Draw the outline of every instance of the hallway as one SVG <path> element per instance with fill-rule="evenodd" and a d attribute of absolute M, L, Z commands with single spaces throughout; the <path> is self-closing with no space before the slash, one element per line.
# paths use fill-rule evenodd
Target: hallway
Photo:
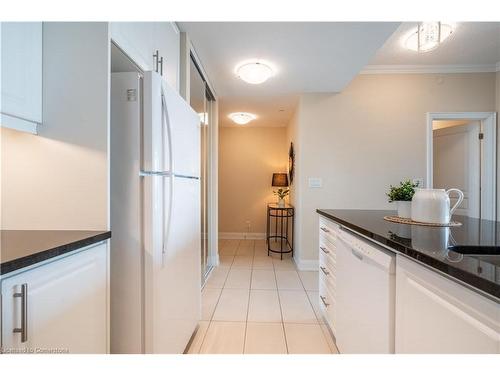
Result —
<path fill-rule="evenodd" d="M 320 318 L 317 299 L 318 281 L 318 272 L 297 270 L 291 258 L 280 260 L 278 256 L 268 257 L 265 240 L 219 240 L 220 266 L 213 270 L 202 292 L 202 320 L 188 352 L 192 354 L 322 354 L 338 353 L 326 326 Z"/>

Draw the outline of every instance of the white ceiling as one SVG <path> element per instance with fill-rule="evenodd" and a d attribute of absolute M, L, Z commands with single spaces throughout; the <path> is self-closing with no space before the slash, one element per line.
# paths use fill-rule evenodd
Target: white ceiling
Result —
<path fill-rule="evenodd" d="M 405 65 L 409 66 L 424 65 L 468 66 L 481 70 L 482 65 L 485 71 L 500 62 L 500 22 L 471 22 L 455 23 L 456 28 L 452 35 L 437 49 L 424 53 L 419 53 L 405 49 L 403 43 L 407 34 L 418 25 L 414 22 L 404 22 L 379 50 L 370 62 L 368 69 L 373 65 Z"/>
<path fill-rule="evenodd" d="M 219 22 L 181 22 L 177 24 L 181 30 L 187 32 L 219 99 L 221 126 L 232 126 L 226 115 L 234 111 L 247 111 L 255 113 L 259 118 L 251 123 L 252 126 L 285 126 L 293 113 L 298 94 L 304 92 L 337 92 L 342 90 L 351 80 L 372 58 L 375 53 L 400 24 L 398 23 L 348 22 Z M 240 62 L 252 58 L 266 59 L 277 66 L 277 74 L 262 85 L 250 85 L 237 78 L 234 72 L 235 66 Z"/>

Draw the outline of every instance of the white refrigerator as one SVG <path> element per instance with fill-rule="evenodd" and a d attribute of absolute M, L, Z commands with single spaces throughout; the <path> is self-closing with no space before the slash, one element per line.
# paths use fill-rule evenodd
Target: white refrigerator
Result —
<path fill-rule="evenodd" d="M 110 328 L 112 353 L 182 353 L 195 330 L 201 315 L 200 192 L 200 118 L 182 97 L 154 72 L 128 73 L 112 73 L 111 84 L 110 184 L 111 216 L 111 263 Z"/>

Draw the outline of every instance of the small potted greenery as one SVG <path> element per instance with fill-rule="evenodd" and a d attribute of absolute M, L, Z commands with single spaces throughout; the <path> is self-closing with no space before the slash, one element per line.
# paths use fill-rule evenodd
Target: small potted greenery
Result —
<path fill-rule="evenodd" d="M 390 185 L 390 189 L 387 195 L 389 199 L 389 202 L 396 202 L 397 206 L 398 216 L 402 218 L 411 218 L 411 201 L 415 192 L 415 188 L 418 187 L 418 183 L 414 183 L 409 180 L 401 181 L 399 186 L 394 186 Z"/>
<path fill-rule="evenodd" d="M 281 207 L 285 207 L 285 200 L 284 202 L 285 197 L 289 194 L 289 189 L 287 188 L 280 188 L 272 192 L 278 196 L 278 206 Z"/>

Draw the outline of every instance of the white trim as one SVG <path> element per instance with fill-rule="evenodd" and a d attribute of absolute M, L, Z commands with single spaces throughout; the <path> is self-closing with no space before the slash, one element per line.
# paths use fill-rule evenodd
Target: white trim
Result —
<path fill-rule="evenodd" d="M 432 74 L 467 73 L 478 73 L 495 72 L 500 71 L 500 62 L 495 64 L 476 64 L 454 65 L 367 65 L 359 74 Z"/>
<path fill-rule="evenodd" d="M 497 187 L 496 189 L 497 180 L 496 151 L 497 135 L 496 112 L 427 112 L 426 117 L 427 124 L 426 129 L 426 188 L 433 188 L 433 129 L 432 124 L 433 120 L 443 120 L 464 119 L 481 121 L 482 127 L 482 132 L 490 135 L 486 141 L 491 140 L 483 144 L 483 161 L 488 161 L 483 170 L 481 176 L 481 217 L 484 219 L 493 220 L 497 220 L 496 203 Z"/>
<path fill-rule="evenodd" d="M 35 135 L 38 134 L 37 130 L 39 123 L 23 119 L 3 113 L 0 116 L 0 126 L 33 134 Z"/>
<path fill-rule="evenodd" d="M 319 260 L 301 260 L 294 257 L 294 261 L 299 271 L 318 271 L 319 267 Z"/>
<path fill-rule="evenodd" d="M 263 239 L 267 238 L 265 233 L 253 232 L 219 232 L 219 239 Z"/>

